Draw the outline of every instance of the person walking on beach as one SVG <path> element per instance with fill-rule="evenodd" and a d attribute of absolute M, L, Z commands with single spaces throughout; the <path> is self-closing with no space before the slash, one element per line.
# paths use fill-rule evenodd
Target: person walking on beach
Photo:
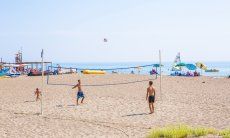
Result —
<path fill-rule="evenodd" d="M 154 109 L 155 97 L 155 90 L 153 86 L 153 82 L 151 81 L 149 81 L 149 87 L 147 89 L 146 99 L 149 103 L 150 114 L 154 113 Z"/>
<path fill-rule="evenodd" d="M 85 97 L 83 91 L 82 92 L 81 80 L 78 80 L 78 82 L 72 89 L 78 88 L 78 91 L 76 97 L 76 105 L 78 105 L 78 101 L 81 97 L 82 98 L 81 103 L 83 103 Z"/>
<path fill-rule="evenodd" d="M 40 92 L 38 88 L 37 87 L 35 91 L 36 101 L 41 100 L 40 95 L 41 97 L 41 90 Z"/>

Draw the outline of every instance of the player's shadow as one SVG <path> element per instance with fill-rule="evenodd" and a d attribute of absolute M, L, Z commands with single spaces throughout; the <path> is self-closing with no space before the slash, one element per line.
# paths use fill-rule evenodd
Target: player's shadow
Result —
<path fill-rule="evenodd" d="M 24 103 L 28 103 L 37 102 L 34 100 L 26 100 L 28 101 L 24 101 Z"/>
<path fill-rule="evenodd" d="M 76 107 L 76 105 L 72 104 L 70 104 L 66 106 L 64 105 L 56 105 L 57 108 L 61 108 L 68 107 L 66 108 Z"/>
<path fill-rule="evenodd" d="M 77 105 L 71 104 L 69 105 L 66 106 L 68 107 L 75 107 Z"/>
<path fill-rule="evenodd" d="M 138 114 L 130 114 L 122 116 L 123 117 L 130 117 L 137 116 L 150 115 L 146 113 L 140 113 Z"/>
<path fill-rule="evenodd" d="M 14 112 L 15 115 L 31 115 L 38 116 L 42 114 L 40 113 L 30 113 L 18 112 Z"/>

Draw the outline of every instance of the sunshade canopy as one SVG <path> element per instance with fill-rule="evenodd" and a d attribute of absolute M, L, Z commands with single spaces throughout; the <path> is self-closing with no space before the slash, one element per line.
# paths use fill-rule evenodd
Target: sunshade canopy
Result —
<path fill-rule="evenodd" d="M 154 64 L 153 67 L 160 67 L 160 64 Z M 162 63 L 161 66 L 163 66 Z"/>
<path fill-rule="evenodd" d="M 178 67 L 183 67 L 187 65 L 184 63 L 179 63 L 175 66 Z"/>
<path fill-rule="evenodd" d="M 186 68 L 190 70 L 196 70 L 198 68 L 193 64 L 186 64 Z"/>

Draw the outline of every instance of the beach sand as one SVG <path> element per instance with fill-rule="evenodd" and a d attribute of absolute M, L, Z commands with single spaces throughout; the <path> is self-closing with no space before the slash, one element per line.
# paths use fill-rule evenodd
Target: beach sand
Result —
<path fill-rule="evenodd" d="M 22 76 L 17 78 L 0 80 L 0 137 L 93 137 L 146 137 L 151 128 L 164 126 L 170 124 L 177 124 L 181 123 L 193 126 L 198 126 L 213 127 L 217 129 L 230 128 L 230 79 L 222 78 L 200 77 L 193 78 L 183 77 L 176 77 L 162 76 L 162 93 L 159 92 L 159 78 L 153 81 L 157 91 L 157 97 L 155 113 L 150 116 L 147 102 L 145 99 L 148 81 L 121 85 L 89 87 L 83 87 L 86 96 L 85 103 L 74 107 L 76 94 L 76 90 L 72 90 L 67 84 L 75 84 L 80 77 L 83 84 L 102 84 L 115 83 L 145 80 L 155 78 L 147 75 L 124 75 L 120 74 L 100 75 L 80 75 L 74 74 L 69 75 L 50 76 L 50 85 L 44 85 L 45 90 L 43 94 L 43 110 L 44 114 L 41 116 L 37 114 L 40 112 L 40 102 L 35 102 L 34 90 L 41 87 L 41 77 L 32 77 Z"/>

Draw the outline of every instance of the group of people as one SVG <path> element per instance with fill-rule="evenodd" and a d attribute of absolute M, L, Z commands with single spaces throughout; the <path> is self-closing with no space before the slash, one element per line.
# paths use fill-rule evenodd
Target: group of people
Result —
<path fill-rule="evenodd" d="M 154 113 L 154 106 L 156 94 L 156 91 L 154 87 L 153 86 L 153 82 L 151 81 L 149 81 L 149 85 L 147 89 L 146 98 L 146 102 L 147 100 L 149 104 L 150 114 Z M 79 105 L 79 99 L 81 99 L 81 103 L 83 103 L 85 98 L 85 96 L 82 89 L 81 80 L 78 80 L 78 83 L 71 89 L 73 89 L 77 88 L 76 99 L 76 105 Z M 37 87 L 35 91 L 36 101 L 41 100 L 40 95 L 41 97 L 41 92 Z"/>

